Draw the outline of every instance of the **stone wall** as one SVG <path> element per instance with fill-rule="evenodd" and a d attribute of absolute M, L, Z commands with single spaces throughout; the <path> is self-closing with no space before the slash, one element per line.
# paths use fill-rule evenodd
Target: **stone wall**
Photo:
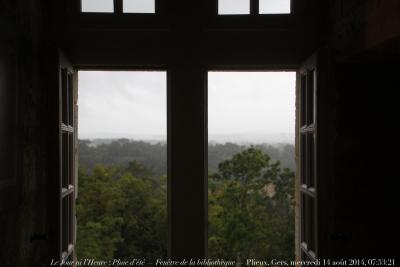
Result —
<path fill-rule="evenodd" d="M 0 265 L 5 267 L 12 266 L 45 266 L 46 248 L 46 202 L 45 165 L 46 139 L 44 110 L 46 105 L 44 91 L 41 85 L 40 73 L 42 38 L 41 13 L 41 0 L 22 0 L 14 1 L 0 0 L 0 43 L 3 53 L 0 53 L 0 61 L 11 54 L 14 55 L 13 59 L 6 62 L 4 66 L 7 70 L 16 69 L 15 76 L 3 76 L 0 72 L 0 79 L 8 79 L 6 85 L 0 89 L 4 92 L 8 92 L 2 102 L 12 103 L 16 97 L 16 107 L 14 111 L 8 110 L 13 117 L 13 121 L 0 127 L 12 127 L 5 138 L 1 138 L 3 142 L 12 142 L 13 136 L 17 142 L 11 146 L 13 151 L 0 151 L 0 153 L 10 155 L 15 152 L 14 158 L 0 163 L 3 165 L 16 163 L 16 168 L 11 171 L 12 180 L 1 173 L 0 181 L 9 179 L 14 181 L 13 186 L 6 188 L 0 186 L 0 193 L 4 194 L 11 193 L 6 199 L 1 198 L 0 221 L 1 238 L 0 247 Z M 9 53 L 4 53 L 8 49 Z"/>

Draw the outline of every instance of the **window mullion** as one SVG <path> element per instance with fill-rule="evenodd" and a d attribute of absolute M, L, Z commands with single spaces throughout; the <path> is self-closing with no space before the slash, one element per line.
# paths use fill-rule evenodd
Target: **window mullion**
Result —
<path fill-rule="evenodd" d="M 258 15 L 259 13 L 259 0 L 250 0 L 250 14 L 253 15 Z"/>
<path fill-rule="evenodd" d="M 123 12 L 123 0 L 114 0 L 114 13 L 117 14 L 122 14 Z"/>

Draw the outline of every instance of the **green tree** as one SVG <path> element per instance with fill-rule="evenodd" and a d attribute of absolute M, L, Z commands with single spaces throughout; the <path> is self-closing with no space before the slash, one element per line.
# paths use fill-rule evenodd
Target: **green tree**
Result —
<path fill-rule="evenodd" d="M 270 157 L 255 147 L 251 147 L 235 155 L 230 159 L 219 164 L 218 171 L 210 177 L 209 196 L 209 255 L 216 258 L 239 259 L 254 258 L 265 259 L 269 258 L 294 259 L 294 250 L 293 183 L 294 173 L 286 169 L 281 170 L 279 162 L 272 163 Z"/>
<path fill-rule="evenodd" d="M 153 261 L 157 258 L 166 258 L 166 237 L 167 233 L 166 218 L 166 176 L 157 178 L 142 165 L 135 161 L 128 164 L 127 168 L 97 165 L 94 169 L 92 174 L 88 174 L 83 167 L 79 171 L 79 197 L 77 203 L 77 218 L 78 222 L 77 243 L 77 255 L 78 259 L 88 258 L 102 260 L 109 260 L 115 258 L 127 259 L 138 258 L 145 258 L 149 261 Z"/>
<path fill-rule="evenodd" d="M 120 232 L 121 227 L 123 223 L 123 218 L 119 216 L 115 211 L 118 204 L 119 193 L 114 184 L 114 176 L 116 172 L 116 168 L 109 168 L 102 166 L 96 166 L 92 175 L 87 175 L 84 170 L 79 170 L 79 186 L 80 194 L 78 199 L 76 208 L 77 218 L 77 258 L 86 258 L 110 260 L 114 257 L 114 254 L 117 249 L 117 245 L 123 241 Z"/>

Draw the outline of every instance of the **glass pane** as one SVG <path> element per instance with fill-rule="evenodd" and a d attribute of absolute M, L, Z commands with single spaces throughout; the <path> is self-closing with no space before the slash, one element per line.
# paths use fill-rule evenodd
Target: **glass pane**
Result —
<path fill-rule="evenodd" d="M 155 0 L 124 0 L 123 3 L 123 12 L 126 13 L 155 13 Z"/>
<path fill-rule="evenodd" d="M 315 89 L 315 71 L 313 70 L 309 71 L 308 70 L 307 79 L 307 124 L 310 125 L 314 123 L 314 109 L 315 103 L 314 99 Z"/>
<path fill-rule="evenodd" d="M 62 199 L 62 252 L 68 252 L 69 240 L 70 223 L 70 219 L 69 217 L 70 213 L 69 211 L 70 205 L 69 200 L 70 196 L 68 196 Z"/>
<path fill-rule="evenodd" d="M 308 216 L 307 221 L 308 219 L 307 226 L 309 227 L 307 244 L 308 246 L 308 250 L 311 251 L 315 252 L 315 199 L 310 197 L 308 197 L 309 199 L 307 206 L 308 212 L 307 210 Z"/>
<path fill-rule="evenodd" d="M 68 125 L 68 88 L 67 71 L 66 69 L 62 69 L 61 71 L 62 77 L 62 112 L 61 110 L 62 116 L 62 121 L 64 124 Z"/>
<path fill-rule="evenodd" d="M 290 14 L 291 12 L 291 3 L 290 5 L 291 0 L 260 0 L 259 5 L 259 13 L 262 14 Z"/>
<path fill-rule="evenodd" d="M 314 146 L 314 135 L 315 134 L 311 133 L 307 135 L 308 140 L 307 143 L 307 153 L 308 151 L 307 161 L 308 167 L 307 165 L 308 170 L 308 174 L 307 185 L 309 187 L 314 188 L 315 174 L 315 168 L 314 170 L 315 165 Z"/>
<path fill-rule="evenodd" d="M 306 155 L 307 157 L 306 150 L 307 144 L 306 140 L 307 135 L 302 133 L 300 141 L 301 151 L 300 149 L 301 157 L 301 184 L 307 184 L 307 167 L 306 162 L 307 164 Z"/>
<path fill-rule="evenodd" d="M 114 9 L 113 0 L 81 0 L 81 11 L 84 12 L 90 12 L 109 13 L 113 13 L 114 11 Z"/>
<path fill-rule="evenodd" d="M 306 200 L 307 198 L 305 194 L 303 193 L 301 193 L 301 236 L 301 242 L 307 243 L 307 230 L 306 226 L 307 220 L 306 212 L 307 206 Z"/>
<path fill-rule="evenodd" d="M 62 175 L 62 187 L 64 188 L 68 188 L 69 182 L 70 184 L 69 177 L 69 161 L 70 159 L 68 151 L 69 148 L 68 143 L 68 133 L 63 133 L 62 136 L 62 158 L 63 156 L 62 163 L 62 168 L 63 166 Z"/>
<path fill-rule="evenodd" d="M 301 78 L 301 89 L 300 87 L 301 93 L 301 115 L 300 113 L 301 119 L 301 126 L 305 126 L 307 124 L 306 115 L 307 93 L 306 95 L 307 89 L 307 80 L 306 75 L 302 75 Z"/>
<path fill-rule="evenodd" d="M 222 15 L 225 14 L 250 14 L 250 0 L 219 0 L 218 3 L 218 14 Z"/>

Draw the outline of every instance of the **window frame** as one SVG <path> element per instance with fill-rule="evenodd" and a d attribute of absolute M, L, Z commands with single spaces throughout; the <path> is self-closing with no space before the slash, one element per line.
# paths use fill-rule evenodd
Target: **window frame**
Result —
<path fill-rule="evenodd" d="M 297 158 L 296 162 L 297 166 L 296 171 L 297 182 L 296 189 L 298 193 L 297 200 L 298 204 L 297 209 L 298 218 L 296 234 L 297 235 L 296 242 L 296 253 L 300 260 L 307 261 L 314 261 L 318 258 L 319 252 L 319 247 L 318 243 L 319 239 L 318 225 L 319 207 L 318 202 L 319 189 L 318 185 L 319 175 L 317 165 L 318 153 L 317 108 L 318 81 L 317 60 L 317 56 L 315 55 L 308 59 L 300 69 L 297 76 L 298 80 L 297 97 L 296 101 L 297 105 L 296 115 L 297 119 L 296 141 L 298 142 L 296 149 Z"/>
<path fill-rule="evenodd" d="M 113 11 L 111 12 L 86 12 L 82 11 L 82 0 L 76 0 L 76 11 L 81 14 L 81 16 L 91 15 L 89 14 L 95 15 L 106 14 L 114 16 L 122 16 L 120 15 L 129 16 L 133 15 L 137 16 L 141 16 L 145 15 L 150 16 L 148 15 L 154 16 L 159 14 L 160 10 L 160 1 L 162 0 L 153 0 L 155 5 L 154 13 L 150 12 L 123 12 L 123 4 L 124 0 L 113 0 Z"/>
<path fill-rule="evenodd" d="M 293 0 L 289 0 L 290 2 L 290 12 L 288 13 L 270 13 L 272 14 L 266 13 L 260 13 L 260 9 L 259 8 L 260 4 L 259 1 L 261 0 L 249 0 L 249 13 L 221 14 L 219 14 L 219 1 L 221 0 L 214 0 L 215 2 L 215 11 L 218 16 L 223 16 L 221 17 L 228 16 L 262 16 L 260 17 L 267 16 L 290 16 L 294 15 L 294 10 L 295 12 L 294 4 L 298 1 Z"/>

